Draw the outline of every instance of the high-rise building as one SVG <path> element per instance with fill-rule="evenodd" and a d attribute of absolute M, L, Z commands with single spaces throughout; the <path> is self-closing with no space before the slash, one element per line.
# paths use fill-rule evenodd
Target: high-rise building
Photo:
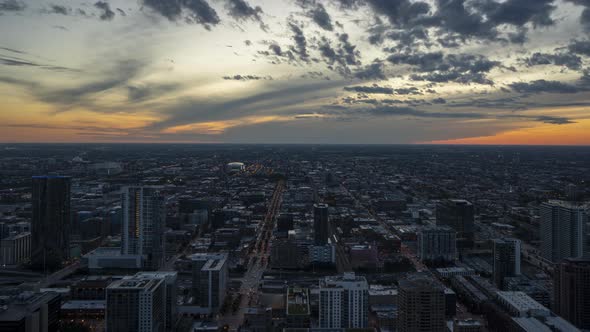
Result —
<path fill-rule="evenodd" d="M 567 258 L 557 265 L 554 271 L 554 311 L 559 315 L 573 324 L 577 327 L 584 330 L 590 330 L 590 259 L 572 259 Z"/>
<path fill-rule="evenodd" d="M 60 267 L 63 261 L 69 259 L 69 239 L 71 223 L 70 196 L 71 181 L 69 177 L 59 176 L 36 176 L 32 178 L 32 222 L 31 229 L 32 237 L 31 262 L 33 266 L 38 269 L 55 269 Z"/>
<path fill-rule="evenodd" d="M 223 303 L 226 294 L 228 278 L 228 273 L 227 254 L 223 253 L 205 254 L 195 254 L 191 256 L 192 263 L 193 287 L 193 295 L 195 304 L 203 308 L 208 308 L 211 313 L 220 308 Z"/>
<path fill-rule="evenodd" d="M 5 332 L 27 332 L 31 331 L 48 332 L 56 332 L 59 328 L 60 315 L 61 297 L 58 293 L 54 292 L 32 293 L 34 292 L 24 292 L 14 297 L 3 297 L 0 313 L 0 331 Z"/>
<path fill-rule="evenodd" d="M 122 197 L 122 205 L 123 215 L 122 230 L 121 234 L 122 238 L 121 253 L 124 255 L 140 255 L 142 258 L 142 268 L 155 270 L 159 269 L 163 264 L 165 251 L 164 247 L 165 207 L 163 198 L 160 194 L 158 188 L 152 187 L 128 187 L 123 190 Z"/>
<path fill-rule="evenodd" d="M 584 250 L 585 228 L 585 224 L 587 217 L 584 207 L 564 201 L 553 200 L 548 202 L 543 203 L 540 208 L 540 231 L 541 253 L 542 257 L 557 264 L 565 258 L 577 258 L 582 257 Z"/>
<path fill-rule="evenodd" d="M 323 245 L 328 243 L 329 233 L 328 205 L 323 203 L 314 204 L 314 241 L 316 245 Z"/>
<path fill-rule="evenodd" d="M 446 331 L 445 313 L 445 299 L 444 288 L 436 281 L 430 277 L 424 274 L 412 274 L 399 281 L 398 300 L 399 309 L 398 314 L 398 331 L 403 332 L 442 332 Z"/>
<path fill-rule="evenodd" d="M 473 204 L 466 200 L 460 199 L 449 199 L 447 200 L 443 200 L 437 203 L 436 208 L 436 225 L 444 225 L 452 227 L 457 233 L 457 238 L 459 247 L 469 246 L 469 244 L 473 241 L 474 229 L 474 209 Z"/>
<path fill-rule="evenodd" d="M 442 261 L 451 262 L 455 260 L 457 251 L 456 246 L 456 231 L 452 228 L 448 226 L 438 226 L 434 227 L 428 227 L 424 228 L 418 232 L 418 255 L 421 261 Z"/>
<path fill-rule="evenodd" d="M 167 331 L 172 331 L 175 325 L 177 318 L 177 277 L 178 273 L 170 271 L 160 271 L 156 272 L 140 272 L 135 275 L 136 278 L 155 279 L 159 279 L 164 280 L 165 290 L 165 326 Z"/>
<path fill-rule="evenodd" d="M 345 273 L 340 276 L 330 276 L 320 280 L 320 293 L 319 322 L 320 328 L 364 328 L 368 327 L 368 284 L 365 277 L 357 276 L 353 273 Z"/>
<path fill-rule="evenodd" d="M 164 332 L 166 325 L 166 296 L 165 283 L 164 279 L 152 278 L 134 277 L 129 279 L 124 279 L 116 281 L 107 287 L 106 294 L 106 332 L 125 332 L 129 331 L 146 332 Z"/>
<path fill-rule="evenodd" d="M 509 277 L 514 277 L 520 275 L 521 259 L 521 241 L 513 238 L 506 238 L 502 239 L 493 239 L 493 279 L 496 286 L 500 289 L 504 289 L 503 282 L 504 284 L 504 278 Z"/>

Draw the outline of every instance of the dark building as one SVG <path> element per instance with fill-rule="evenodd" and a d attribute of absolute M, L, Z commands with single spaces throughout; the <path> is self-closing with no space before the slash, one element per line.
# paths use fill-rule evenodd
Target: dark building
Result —
<path fill-rule="evenodd" d="M 58 332 L 61 301 L 60 295 L 54 292 L 38 293 L 25 292 L 5 303 L 1 303 L 0 318 L 0 331 L 5 332 L 20 332 L 37 331 Z"/>
<path fill-rule="evenodd" d="M 399 306 L 398 327 L 398 331 L 403 332 L 442 332 L 446 331 L 445 313 L 445 292 L 443 287 L 437 282 L 428 276 L 421 274 L 410 275 L 406 278 L 399 281 L 399 289 L 398 302 Z"/>
<path fill-rule="evenodd" d="M 71 181 L 69 177 L 57 176 L 36 176 L 31 179 L 33 184 L 32 193 L 32 241 L 31 262 L 33 267 L 37 269 L 56 269 L 60 267 L 63 261 L 69 259 L 69 233 L 71 225 L 70 196 Z"/>
<path fill-rule="evenodd" d="M 556 266 L 554 276 L 554 311 L 559 315 L 581 329 L 590 329 L 590 259 L 580 259 L 568 258 Z"/>
<path fill-rule="evenodd" d="M 323 203 L 319 203 L 314 205 L 314 239 L 316 245 L 323 245 L 328 243 L 329 232 L 328 227 L 329 227 L 328 220 L 328 205 Z"/>
<path fill-rule="evenodd" d="M 474 208 L 472 204 L 466 200 L 456 199 L 449 199 L 438 202 L 436 208 L 436 224 L 450 226 L 457 231 L 457 243 L 459 248 L 463 248 L 472 245 L 474 233 Z"/>
<path fill-rule="evenodd" d="M 287 232 L 294 229 L 294 219 L 292 214 L 288 214 L 284 213 L 278 216 L 277 221 L 277 230 L 280 232 Z"/>
<path fill-rule="evenodd" d="M 497 239 L 493 240 L 493 280 L 496 286 L 500 289 L 504 289 L 504 279 L 508 277 L 514 277 L 520 275 L 521 259 L 521 249 L 520 251 L 521 243 L 519 239 L 507 238 L 505 239 Z"/>

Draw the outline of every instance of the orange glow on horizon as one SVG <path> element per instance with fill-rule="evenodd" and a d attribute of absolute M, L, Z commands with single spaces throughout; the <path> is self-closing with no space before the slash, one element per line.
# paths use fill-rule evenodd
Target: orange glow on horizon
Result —
<path fill-rule="evenodd" d="M 438 140 L 427 142 L 420 142 L 430 144 L 449 144 L 472 145 L 590 145 L 590 120 L 580 120 L 575 123 L 562 125 L 546 124 L 538 126 L 502 132 L 492 136 L 487 136 L 464 138 L 445 140 Z"/>

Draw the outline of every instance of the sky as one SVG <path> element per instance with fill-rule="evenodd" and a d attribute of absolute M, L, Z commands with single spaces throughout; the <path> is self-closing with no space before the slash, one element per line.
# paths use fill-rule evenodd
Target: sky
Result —
<path fill-rule="evenodd" d="M 590 145 L 590 0 L 114 0 L 88 1 L 0 0 L 0 142 L 118 142 L 404 144 L 408 143 Z"/>

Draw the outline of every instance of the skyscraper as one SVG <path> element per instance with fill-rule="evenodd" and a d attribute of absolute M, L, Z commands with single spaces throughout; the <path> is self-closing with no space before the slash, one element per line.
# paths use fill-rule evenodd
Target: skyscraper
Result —
<path fill-rule="evenodd" d="M 554 273 L 554 311 L 559 315 L 573 324 L 577 327 L 585 330 L 590 329 L 590 259 L 582 259 L 566 258 L 561 263 L 557 264 Z"/>
<path fill-rule="evenodd" d="M 124 279 L 116 281 L 107 287 L 106 294 L 106 332 L 126 332 L 130 331 L 145 332 L 165 332 L 166 306 L 164 279 L 154 278 L 135 277 L 130 279 Z"/>
<path fill-rule="evenodd" d="M 228 278 L 228 273 L 227 254 L 223 253 L 216 253 L 214 254 L 195 254 L 191 256 L 193 267 L 193 295 L 195 304 L 203 308 L 208 308 L 211 313 L 220 308 L 224 300 L 226 294 Z"/>
<path fill-rule="evenodd" d="M 458 199 L 450 199 L 446 200 L 443 200 L 437 203 L 436 210 L 436 225 L 444 225 L 452 227 L 457 233 L 458 246 L 461 247 L 469 246 L 473 240 L 474 230 L 474 208 L 472 204 L 466 200 Z"/>
<path fill-rule="evenodd" d="M 446 331 L 445 315 L 445 298 L 444 289 L 440 284 L 430 277 L 424 274 L 413 274 L 399 281 L 399 289 L 398 302 L 399 306 L 398 323 L 398 331 L 403 332 L 442 332 Z"/>
<path fill-rule="evenodd" d="M 314 241 L 316 245 L 323 245 L 328 243 L 329 232 L 328 227 L 329 227 L 328 220 L 328 205 L 323 203 L 314 204 Z"/>
<path fill-rule="evenodd" d="M 142 256 L 143 263 L 142 264 L 145 269 L 150 269 L 157 270 L 162 266 L 164 258 L 164 244 L 165 208 L 164 201 L 157 188 L 153 187 L 129 187 L 124 189 L 122 196 L 122 207 L 123 213 L 121 254 L 127 254 L 138 255 Z"/>
<path fill-rule="evenodd" d="M 557 264 L 565 258 L 577 258 L 582 257 L 584 250 L 585 224 L 587 219 L 587 215 L 583 207 L 569 202 L 554 200 L 543 203 L 540 208 L 540 226 L 541 256 Z"/>
<path fill-rule="evenodd" d="M 521 241 L 513 238 L 507 238 L 503 239 L 497 239 L 493 240 L 493 279 L 495 284 L 499 289 L 503 289 L 503 282 L 505 277 L 513 277 L 520 275 L 521 259 Z"/>
<path fill-rule="evenodd" d="M 55 269 L 60 267 L 63 261 L 69 258 L 69 232 L 71 224 L 70 197 L 71 182 L 69 177 L 59 176 L 36 176 L 32 178 L 32 247 L 31 258 L 32 266 L 38 269 Z"/>
<path fill-rule="evenodd" d="M 345 273 L 341 276 L 330 276 L 320 280 L 320 297 L 319 320 L 320 328 L 364 328 L 368 327 L 368 284 L 365 277 L 357 276 L 353 273 Z"/>
<path fill-rule="evenodd" d="M 446 226 L 438 226 L 434 227 L 426 227 L 418 232 L 418 255 L 421 261 L 446 261 L 451 262 L 455 260 L 456 256 L 456 231 L 450 227 Z"/>

